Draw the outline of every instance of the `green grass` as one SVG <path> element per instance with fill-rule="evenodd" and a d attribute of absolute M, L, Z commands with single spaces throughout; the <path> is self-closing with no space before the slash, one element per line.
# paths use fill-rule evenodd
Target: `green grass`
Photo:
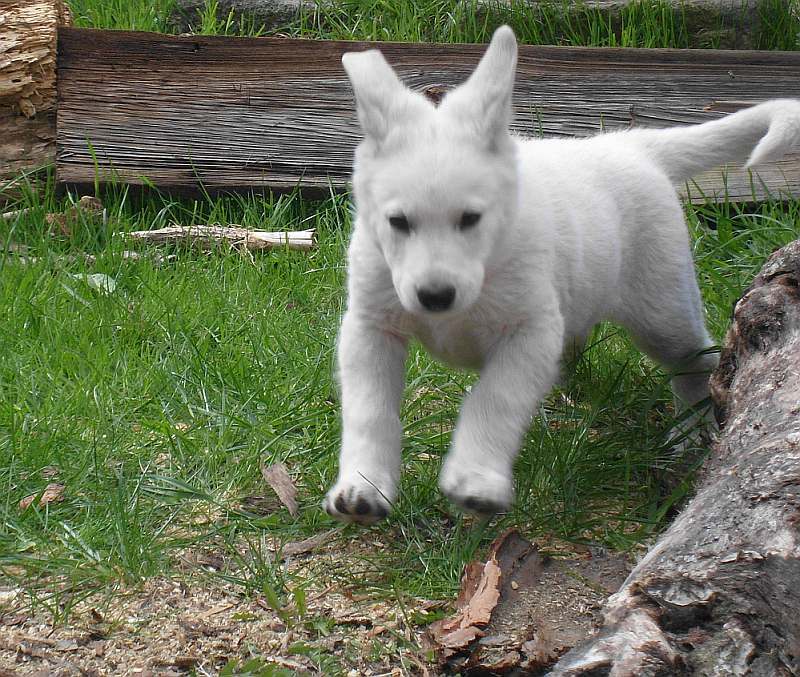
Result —
<path fill-rule="evenodd" d="M 223 577 L 280 605 L 293 603 L 289 591 L 304 585 L 276 564 L 259 539 L 264 532 L 286 543 L 335 526 L 318 505 L 335 474 L 339 429 L 336 389 L 332 379 L 333 347 L 344 300 L 344 254 L 351 220 L 345 195 L 311 203 L 296 196 L 180 201 L 157 197 L 135 198 L 120 188 L 107 195 L 108 225 L 82 224 L 64 238 L 42 226 L 44 213 L 65 208 L 71 197 L 56 198 L 52 182 L 37 191 L 26 189 L 9 207 L 32 207 L 31 213 L 0 223 L 0 244 L 25 244 L 36 261 L 23 263 L 16 254 L 0 254 L 0 575 L 20 582 L 58 618 L 69 611 L 68 601 L 116 581 L 135 582 L 173 569 L 178 551 L 186 547 L 213 546 L 234 564 Z M 462 519 L 439 494 L 435 480 L 463 394 L 475 378 L 434 363 L 416 348 L 410 355 L 403 418 L 406 424 L 405 475 L 396 512 L 373 533 L 387 545 L 329 572 L 345 583 L 389 597 L 451 595 L 464 565 L 506 526 L 518 526 L 532 537 L 597 540 L 616 548 L 628 548 L 662 528 L 666 515 L 686 495 L 686 484 L 665 493 L 662 481 L 676 463 L 665 441 L 672 417 L 666 377 L 636 351 L 617 328 L 599 327 L 570 384 L 547 399 L 533 424 L 518 465 L 518 502 L 511 514 L 486 525 Z M 484 41 L 499 22 L 510 21 L 524 42 L 641 46 L 685 46 L 685 26 L 675 25 L 660 3 L 635 5 L 619 27 L 589 9 L 580 21 L 566 22 L 557 7 L 534 15 L 518 6 L 484 12 L 442 1 L 346 0 L 334 7 L 307 14 L 282 32 L 310 37 L 403 40 Z M 768 202 L 754 207 L 711 204 L 686 210 L 713 335 L 722 337 L 734 302 L 770 252 L 798 235 L 799 203 Z M 159 227 L 171 223 L 233 222 L 276 230 L 317 227 L 320 245 L 312 254 L 278 251 L 252 257 L 226 251 L 203 255 L 182 250 L 172 263 L 123 259 L 124 241 L 115 232 Z M 72 0 L 78 25 L 169 31 L 170 2 Z M 286 462 L 299 484 L 300 512 L 296 519 L 283 510 L 261 516 L 246 511 L 245 497 L 266 494 L 259 463 Z M 796 46 L 798 21 L 775 4 L 765 47 Z M 208 33 L 262 33 L 261 27 L 218 16 L 209 5 L 196 30 Z M 21 511 L 17 502 L 55 480 L 66 485 L 65 501 Z M 117 280 L 114 293 L 96 291 L 75 275 L 101 272 Z M 340 533 L 343 548 L 362 531 L 349 526 Z M 92 266 L 82 256 L 88 252 L 98 257 Z"/>

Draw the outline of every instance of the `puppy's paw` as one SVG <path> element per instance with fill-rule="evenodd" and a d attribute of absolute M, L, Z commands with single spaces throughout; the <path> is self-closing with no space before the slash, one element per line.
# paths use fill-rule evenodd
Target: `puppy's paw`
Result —
<path fill-rule="evenodd" d="M 329 491 L 323 501 L 323 507 L 329 515 L 343 522 L 355 522 L 363 524 L 372 524 L 386 517 L 390 512 L 393 494 L 391 490 L 382 488 L 378 482 L 371 482 L 360 474 L 352 478 L 341 478 Z"/>
<path fill-rule="evenodd" d="M 439 485 L 444 494 L 459 507 L 468 512 L 489 515 L 505 512 L 509 509 L 514 497 L 513 482 L 511 476 L 479 466 L 464 466 L 458 467 L 454 464 L 446 464 L 440 477 Z"/>

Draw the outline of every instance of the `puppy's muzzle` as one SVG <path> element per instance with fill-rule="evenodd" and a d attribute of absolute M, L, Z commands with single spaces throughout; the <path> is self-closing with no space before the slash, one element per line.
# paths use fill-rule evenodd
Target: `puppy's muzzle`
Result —
<path fill-rule="evenodd" d="M 427 310 L 434 312 L 439 312 L 447 310 L 452 306 L 456 296 L 456 288 L 450 285 L 445 286 L 427 287 L 418 289 L 417 294 L 420 304 Z"/>

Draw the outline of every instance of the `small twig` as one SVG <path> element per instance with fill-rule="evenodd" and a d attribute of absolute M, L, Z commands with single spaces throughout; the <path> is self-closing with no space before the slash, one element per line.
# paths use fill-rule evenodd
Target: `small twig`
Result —
<path fill-rule="evenodd" d="M 10 220 L 18 217 L 27 214 L 32 211 L 32 208 L 24 208 L 22 209 L 9 211 L 0 213 L 0 218 L 6 220 Z"/>
<path fill-rule="evenodd" d="M 159 244 L 169 244 L 185 242 L 203 249 L 212 249 L 224 244 L 248 251 L 257 251 L 285 247 L 289 249 L 305 251 L 313 249 L 316 245 L 314 228 L 302 231 L 272 232 L 246 229 L 236 224 L 226 226 L 214 225 L 202 225 L 184 226 L 176 225 L 161 229 L 145 231 L 134 231 L 127 234 L 132 239 Z"/>

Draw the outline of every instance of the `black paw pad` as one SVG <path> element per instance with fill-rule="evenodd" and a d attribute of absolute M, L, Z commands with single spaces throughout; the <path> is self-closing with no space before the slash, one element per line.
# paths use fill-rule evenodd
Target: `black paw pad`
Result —
<path fill-rule="evenodd" d="M 491 500 L 477 497 L 467 497 L 463 502 L 463 507 L 469 511 L 472 512 L 488 515 L 499 513 L 505 511 L 505 506 Z"/>
<path fill-rule="evenodd" d="M 360 496 L 355 506 L 355 513 L 359 515 L 364 515 L 368 514 L 372 512 L 371 507 L 367 500 Z"/>

